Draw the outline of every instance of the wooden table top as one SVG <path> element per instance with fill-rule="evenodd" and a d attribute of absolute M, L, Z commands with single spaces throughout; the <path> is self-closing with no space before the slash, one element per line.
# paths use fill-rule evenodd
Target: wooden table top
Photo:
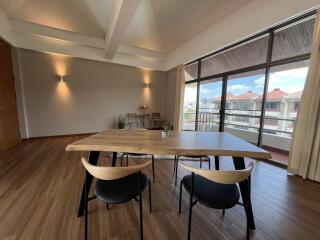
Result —
<path fill-rule="evenodd" d="M 66 148 L 67 151 L 97 151 L 120 152 L 128 152 L 154 154 L 177 155 L 204 155 L 227 156 L 248 157 L 253 158 L 270 159 L 272 154 L 247 142 L 228 133 L 222 132 L 205 132 L 183 131 L 169 131 L 169 137 L 165 138 L 161 136 L 162 131 L 154 130 L 125 130 L 111 129 L 90 136 L 70 144 Z"/>

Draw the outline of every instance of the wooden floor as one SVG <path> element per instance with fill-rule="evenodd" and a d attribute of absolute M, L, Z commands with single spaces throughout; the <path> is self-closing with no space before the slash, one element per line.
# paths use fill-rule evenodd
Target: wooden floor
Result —
<path fill-rule="evenodd" d="M 62 137 L 60 138 L 38 139 L 24 142 L 2 154 L 0 158 L 0 239 L 43 239 L 47 240 L 68 239 L 83 239 L 83 219 L 76 216 L 84 175 L 84 171 L 80 162 L 81 153 L 64 152 L 65 145 L 80 138 L 78 137 Z M 254 214 L 256 222 L 256 230 L 252 235 L 252 239 L 297 239 L 306 240 L 319 239 L 320 233 L 320 184 L 287 175 L 285 170 L 262 162 L 257 162 L 252 179 L 252 197 Z M 156 172 L 157 182 L 152 185 L 152 192 L 154 213 L 149 214 L 147 200 L 147 192 L 144 193 L 144 239 L 186 239 L 187 227 L 187 195 L 183 199 L 183 213 L 179 216 L 177 212 L 178 202 L 178 187 L 174 189 L 172 174 L 173 160 L 156 160 Z M 108 212 L 103 204 L 97 200 L 92 200 L 89 206 L 89 223 L 90 239 L 138 239 L 138 205 L 134 201 L 119 205 L 112 205 Z M 220 212 L 197 204 L 194 208 L 193 215 L 192 239 L 245 239 L 245 217 L 243 208 L 239 206 L 226 211 L 225 217 Z M 222 169 L 229 169 L 233 167 L 231 159 L 225 157 L 221 162 Z M 99 164 L 111 164 L 107 154 L 102 154 Z M 186 173 L 179 170 L 179 178 Z M 190 164 L 198 165 L 197 161 Z M 130 163 L 136 162 L 142 160 L 134 160 Z M 146 173 L 151 173 L 149 168 Z"/>

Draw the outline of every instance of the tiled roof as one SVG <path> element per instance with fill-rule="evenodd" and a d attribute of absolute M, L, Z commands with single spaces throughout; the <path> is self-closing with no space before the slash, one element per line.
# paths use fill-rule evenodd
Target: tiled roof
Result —
<path fill-rule="evenodd" d="M 302 91 L 295 92 L 290 94 L 281 90 L 282 89 L 276 88 L 271 91 L 267 93 L 267 100 L 280 100 L 283 98 L 301 98 L 302 92 Z M 262 100 L 262 95 L 259 95 L 251 91 L 249 91 L 245 93 L 240 95 L 237 95 L 230 93 L 227 94 L 227 101 L 237 101 L 254 100 L 254 99 L 258 100 Z M 210 99 L 213 101 L 220 101 L 221 99 L 221 97 L 215 97 Z"/>
<path fill-rule="evenodd" d="M 258 96 L 257 94 L 251 91 L 249 91 L 241 95 L 236 95 L 231 99 L 234 100 L 249 100 L 257 98 Z"/>
<path fill-rule="evenodd" d="M 287 97 L 288 95 L 289 94 L 285 92 L 278 88 L 277 88 L 273 89 L 274 90 L 268 92 L 267 95 L 267 100 L 280 100 L 284 97 Z M 257 99 L 262 99 L 262 95 L 259 95 Z"/>

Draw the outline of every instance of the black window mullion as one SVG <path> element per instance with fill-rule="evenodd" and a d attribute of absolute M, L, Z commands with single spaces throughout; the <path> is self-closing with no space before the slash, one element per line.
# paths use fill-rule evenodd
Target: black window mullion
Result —
<path fill-rule="evenodd" d="M 226 104 L 226 100 L 227 82 L 227 76 L 223 76 L 222 89 L 221 99 L 220 110 L 220 119 L 219 128 L 219 132 L 223 132 L 224 130 L 225 114 Z"/>
<path fill-rule="evenodd" d="M 259 130 L 257 146 L 261 146 L 262 142 L 263 134 L 264 120 L 265 116 L 265 112 L 266 100 L 268 89 L 269 80 L 270 68 L 270 64 L 272 57 L 273 45 L 274 35 L 274 31 L 271 31 L 269 35 L 268 48 L 267 57 L 266 61 L 268 65 L 266 68 L 265 72 L 265 76 L 264 89 L 262 100 L 260 120 Z"/>
<path fill-rule="evenodd" d="M 195 131 L 198 131 L 198 127 L 199 113 L 199 105 L 200 85 L 200 81 L 199 81 L 201 73 L 201 60 L 198 60 L 198 64 L 197 81 L 197 89 L 196 106 L 196 110 L 195 127 Z"/>

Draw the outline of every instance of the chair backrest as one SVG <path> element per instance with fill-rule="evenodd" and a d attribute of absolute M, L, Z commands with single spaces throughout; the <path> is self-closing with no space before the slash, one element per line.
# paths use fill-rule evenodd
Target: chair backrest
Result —
<path fill-rule="evenodd" d="M 191 167 L 181 163 L 179 163 L 182 167 L 189 171 L 193 172 L 198 175 L 202 176 L 212 181 L 223 184 L 232 184 L 241 182 L 248 178 L 251 175 L 254 165 L 251 161 L 247 169 L 239 170 L 221 171 L 215 170 L 213 171 L 202 169 Z"/>
<path fill-rule="evenodd" d="M 135 113 L 126 113 L 125 116 L 126 121 L 127 119 L 127 123 L 136 123 L 138 119 L 138 115 Z"/>
<path fill-rule="evenodd" d="M 160 113 L 151 113 L 152 118 L 155 119 L 160 119 L 161 117 Z"/>
<path fill-rule="evenodd" d="M 82 162 L 86 170 L 93 176 L 99 179 L 106 180 L 112 180 L 122 178 L 139 171 L 151 164 L 151 160 L 145 163 L 133 166 L 125 167 L 109 167 L 95 166 L 89 163 L 85 157 L 82 157 Z"/>

